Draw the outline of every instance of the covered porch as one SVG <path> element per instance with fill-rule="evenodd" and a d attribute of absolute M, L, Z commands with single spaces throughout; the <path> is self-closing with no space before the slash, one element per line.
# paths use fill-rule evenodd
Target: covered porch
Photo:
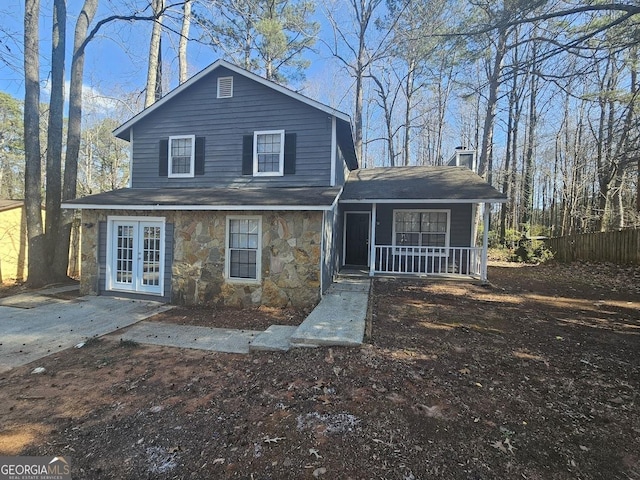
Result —
<path fill-rule="evenodd" d="M 462 167 L 392 167 L 352 172 L 341 196 L 340 205 L 343 238 L 340 269 L 365 272 L 370 276 L 383 274 L 429 276 L 487 280 L 488 231 L 484 228 L 481 238 L 477 238 L 477 226 L 481 217 L 483 225 L 488 225 L 491 204 L 507 201 L 502 194 L 490 186 L 474 173 Z"/>

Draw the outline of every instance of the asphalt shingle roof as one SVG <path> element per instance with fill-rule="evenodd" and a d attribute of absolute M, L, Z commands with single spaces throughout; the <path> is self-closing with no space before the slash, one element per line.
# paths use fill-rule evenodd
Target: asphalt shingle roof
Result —
<path fill-rule="evenodd" d="M 232 187 L 228 188 L 126 188 L 88 196 L 78 199 L 68 201 L 63 204 L 69 208 L 114 208 L 135 207 L 143 210 L 176 209 L 207 209 L 214 210 L 229 207 L 240 207 L 255 206 L 270 209 L 276 209 L 280 207 L 314 207 L 318 209 L 325 209 L 331 206 L 339 192 L 339 188 L 334 187 L 278 188 L 249 188 Z"/>
<path fill-rule="evenodd" d="M 408 167 L 384 167 L 354 170 L 350 173 L 341 196 L 341 202 L 369 201 L 382 200 L 460 201 L 471 200 L 494 203 L 506 201 L 506 196 L 491 186 L 475 173 L 464 167 L 452 167 L 448 166 L 436 167 L 410 166 Z"/>

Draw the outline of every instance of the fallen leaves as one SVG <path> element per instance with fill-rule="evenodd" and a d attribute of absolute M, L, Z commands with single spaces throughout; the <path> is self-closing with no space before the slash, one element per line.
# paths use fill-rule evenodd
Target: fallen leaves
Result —
<path fill-rule="evenodd" d="M 268 444 L 277 443 L 280 441 L 284 440 L 287 438 L 285 437 L 274 437 L 270 438 L 268 437 L 264 439 L 264 443 Z"/>
<path fill-rule="evenodd" d="M 311 448 L 307 451 L 309 451 L 309 455 L 314 455 L 316 459 L 319 459 L 323 457 L 320 455 L 318 450 L 314 448 Z"/>
<path fill-rule="evenodd" d="M 511 443 L 510 439 L 508 438 L 503 439 L 505 440 L 500 440 L 490 443 L 490 446 L 497 449 L 503 453 L 506 454 L 510 453 L 511 454 L 515 454 L 514 452 L 515 448 Z"/>
<path fill-rule="evenodd" d="M 444 419 L 445 417 L 443 412 L 443 408 L 439 405 L 428 406 L 423 404 L 417 404 L 412 407 L 414 412 L 424 415 L 431 418 Z"/>

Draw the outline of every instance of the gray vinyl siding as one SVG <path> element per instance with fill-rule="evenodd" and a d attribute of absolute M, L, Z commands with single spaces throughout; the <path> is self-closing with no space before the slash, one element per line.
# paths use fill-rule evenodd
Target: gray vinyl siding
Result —
<path fill-rule="evenodd" d="M 472 218 L 472 204 L 377 204 L 377 210 L 376 245 L 393 245 L 393 211 L 399 209 L 432 210 L 450 210 L 450 247 L 466 247 L 470 246 L 471 240 Z"/>
<path fill-rule="evenodd" d="M 142 297 L 166 302 L 170 302 L 171 298 L 171 281 L 173 257 L 174 233 L 174 227 L 173 223 L 165 223 L 165 230 L 164 287 L 164 294 L 161 298 L 156 295 L 141 294 L 134 292 L 122 292 L 124 291 L 112 292 L 106 290 L 106 263 L 107 241 L 107 222 L 101 221 L 98 225 L 98 267 L 99 271 L 98 276 L 98 287 L 96 291 L 98 295 L 114 295 L 135 298 L 140 298 Z"/>
<path fill-rule="evenodd" d="M 331 118 L 328 114 L 221 67 L 183 91 L 165 104 L 136 123 L 133 128 L 133 148 L 132 187 L 137 188 L 172 186 L 176 187 L 231 186 L 329 186 L 331 167 Z M 283 129 L 288 133 L 296 133 L 296 173 L 277 177 L 254 177 L 250 175 L 242 175 L 242 157 L 243 135 L 252 135 L 254 131 Z M 188 178 L 159 177 L 159 140 L 175 135 L 192 135 L 205 137 L 205 158 L 204 175 Z M 217 99 L 217 79 L 221 76 L 234 76 L 233 98 Z"/>
<path fill-rule="evenodd" d="M 348 169 L 345 161 L 344 156 L 340 148 L 336 145 L 336 157 L 335 161 L 336 163 L 335 167 L 336 177 L 336 186 L 340 186 L 344 185 L 346 178 L 348 175 Z"/>
<path fill-rule="evenodd" d="M 340 218 L 338 214 L 338 208 L 334 207 L 333 209 L 325 212 L 323 219 L 323 251 L 321 275 L 322 275 L 322 292 L 323 294 L 333 281 L 334 274 L 339 270 L 340 254 L 342 240 L 341 233 L 339 226 L 339 222 Z"/>

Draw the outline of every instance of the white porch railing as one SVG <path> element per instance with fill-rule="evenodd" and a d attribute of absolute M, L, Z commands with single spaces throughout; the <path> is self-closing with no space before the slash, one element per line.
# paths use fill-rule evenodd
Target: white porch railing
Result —
<path fill-rule="evenodd" d="M 482 278 L 482 248 L 478 247 L 426 247 L 408 246 L 376 245 L 372 268 L 373 273 L 418 274 L 475 277 Z"/>

